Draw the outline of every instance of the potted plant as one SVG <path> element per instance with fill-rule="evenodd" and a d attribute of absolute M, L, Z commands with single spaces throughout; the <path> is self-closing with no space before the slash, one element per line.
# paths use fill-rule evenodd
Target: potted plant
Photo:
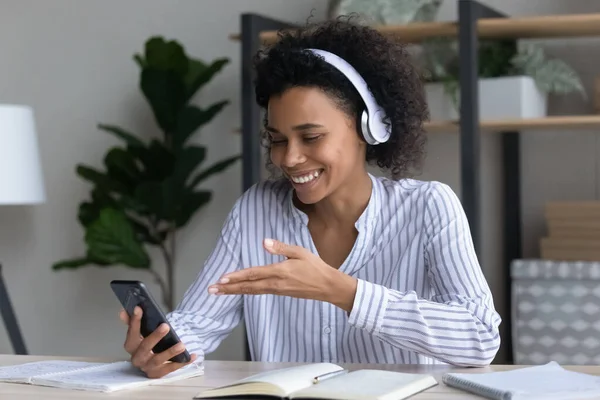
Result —
<path fill-rule="evenodd" d="M 144 140 L 118 126 L 101 124 L 97 128 L 121 139 L 121 144 L 106 151 L 103 170 L 81 164 L 75 169 L 78 175 L 91 184 L 90 197 L 79 204 L 78 219 L 83 228 L 86 252 L 83 256 L 58 262 L 53 265 L 53 270 L 70 269 L 93 265 L 103 267 L 119 265 L 146 271 L 154 277 L 161 288 L 164 305 L 171 311 L 175 304 L 174 280 L 176 257 L 176 233 L 188 224 L 198 210 L 211 201 L 212 192 L 199 187 L 204 180 L 227 169 L 239 159 L 239 154 L 229 157 L 198 171 L 198 167 L 206 160 L 207 148 L 189 142 L 200 127 L 208 123 L 228 104 L 227 100 L 219 101 L 204 109 L 191 104 L 191 98 L 229 62 L 225 57 L 208 64 L 198 59 L 188 57 L 180 44 L 175 41 L 166 41 L 161 37 L 153 37 L 146 41 L 144 54 L 135 54 L 134 59 L 140 69 L 139 86 L 152 111 L 161 132 L 160 137 Z M 166 274 L 162 276 L 153 265 L 148 251 L 150 247 L 157 248 L 163 256 Z"/>
<path fill-rule="evenodd" d="M 479 111 L 481 119 L 504 119 L 541 118 L 547 116 L 547 99 L 549 94 L 565 94 L 575 92 L 587 96 L 577 73 L 561 59 L 548 58 L 541 46 L 530 44 L 519 44 L 514 40 L 481 41 L 478 52 L 479 98 Z M 420 57 L 424 67 L 426 83 L 425 88 L 432 120 L 454 120 L 459 118 L 459 73 L 458 52 L 455 41 L 444 39 L 430 40 L 423 44 Z"/>

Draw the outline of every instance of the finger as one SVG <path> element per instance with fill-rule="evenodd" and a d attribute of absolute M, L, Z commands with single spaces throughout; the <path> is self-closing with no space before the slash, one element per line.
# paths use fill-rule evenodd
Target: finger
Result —
<path fill-rule="evenodd" d="M 165 322 L 157 328 L 149 335 L 141 341 L 132 359 L 132 364 L 137 367 L 144 367 L 148 362 L 155 354 L 151 351 L 156 345 L 169 331 L 169 327 Z"/>
<path fill-rule="evenodd" d="M 219 285 L 213 286 L 219 291 L 214 294 L 224 295 L 239 294 L 253 295 L 264 294 L 279 294 L 281 291 L 279 280 L 271 279 L 261 279 L 263 280 L 251 281 L 246 281 L 238 283 L 234 283 L 223 285 Z"/>
<path fill-rule="evenodd" d="M 249 281 L 255 281 L 277 277 L 280 273 L 280 263 L 263 266 L 252 267 L 226 274 L 219 280 L 218 284 L 228 284 Z"/>
<path fill-rule="evenodd" d="M 125 310 L 123 309 L 122 309 L 119 314 L 119 317 L 122 322 L 127 325 L 129 325 L 129 320 L 130 320 L 129 316 Z"/>
<path fill-rule="evenodd" d="M 125 346 L 125 350 L 131 354 L 135 352 L 142 340 L 140 332 L 141 319 L 143 311 L 140 307 L 136 306 L 134 309 L 134 314 L 129 320 L 128 328 L 126 336 Z"/>
<path fill-rule="evenodd" d="M 300 259 L 308 257 L 313 253 L 302 247 L 294 245 L 290 245 L 276 240 L 267 238 L 263 242 L 264 248 L 272 254 L 285 256 L 286 258 Z"/>
<path fill-rule="evenodd" d="M 143 339 L 139 346 L 141 350 L 147 353 L 151 353 L 153 348 L 157 345 L 162 338 L 166 336 L 170 329 L 167 323 L 162 323 L 149 335 Z"/>
<path fill-rule="evenodd" d="M 162 365 L 161 367 L 150 370 L 145 374 L 150 378 L 153 379 L 161 378 L 170 373 L 174 371 L 190 364 L 197 360 L 197 354 L 191 354 L 191 358 L 189 362 L 185 363 L 167 363 Z"/>
<path fill-rule="evenodd" d="M 159 367 L 163 364 L 167 362 L 172 358 L 180 354 L 185 351 L 185 347 L 184 343 L 180 342 L 167 349 L 162 352 L 155 355 L 148 364 L 148 369 L 154 369 Z"/>

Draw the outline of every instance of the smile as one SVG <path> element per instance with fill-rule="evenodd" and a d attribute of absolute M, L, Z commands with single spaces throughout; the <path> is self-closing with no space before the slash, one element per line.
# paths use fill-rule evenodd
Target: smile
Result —
<path fill-rule="evenodd" d="M 308 183 L 313 181 L 319 177 L 322 171 L 323 170 L 317 170 L 303 175 L 291 176 L 290 177 L 290 178 L 294 183 L 299 184 L 303 184 Z"/>

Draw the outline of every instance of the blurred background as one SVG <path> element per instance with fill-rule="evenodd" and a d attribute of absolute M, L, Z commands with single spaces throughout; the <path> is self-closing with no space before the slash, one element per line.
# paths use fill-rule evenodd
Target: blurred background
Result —
<path fill-rule="evenodd" d="M 345 10 L 368 13 L 377 25 L 411 22 L 420 17 L 405 10 L 403 0 L 379 2 L 398 7 L 386 21 L 370 7 L 378 1 L 333 1 L 333 0 L 105 0 L 105 1 L 46 0 L 0 0 L 0 105 L 25 105 L 32 113 L 0 112 L 0 147 L 6 146 L 0 172 L 13 178 L 11 186 L 0 179 L 0 204 L 4 192 L 11 193 L 35 173 L 29 174 L 10 159 L 12 139 L 1 132 L 11 118 L 33 118 L 35 126 L 19 127 L 37 138 L 39 158 L 33 145 L 21 157 L 30 157 L 34 165 L 38 160 L 43 178 L 44 202 L 7 201 L 0 207 L 0 262 L 2 271 L 28 352 L 37 355 L 122 357 L 125 328 L 118 318 L 120 306 L 110 290 L 111 279 L 144 280 L 160 302 L 166 288 L 172 293 L 162 303 L 175 305 L 201 269 L 212 248 L 226 215 L 242 191 L 240 14 L 253 13 L 290 24 L 321 21 Z M 594 202 L 599 198 L 600 156 L 597 126 L 586 124 L 585 130 L 567 125 L 521 132 L 520 192 L 522 260 L 558 260 L 578 271 L 599 267 L 593 263 L 599 260 L 591 224 L 583 240 L 575 227 L 567 232 L 569 239 L 546 243 L 543 253 L 543 239 L 548 236 L 548 203 L 553 201 Z M 600 306 L 586 306 L 582 299 L 587 295 L 594 296 L 595 283 L 585 287 L 585 296 L 574 297 L 572 310 L 566 314 L 579 314 L 585 326 L 567 333 L 576 320 L 565 319 L 552 329 L 552 318 L 561 318 L 556 305 L 533 295 L 524 307 L 518 298 L 509 306 L 506 289 L 511 280 L 503 256 L 503 191 L 501 136 L 483 133 L 481 142 L 481 266 L 485 269 L 498 309 L 506 322 L 512 319 L 514 330 L 520 312 L 530 312 L 529 320 L 540 321 L 527 335 L 503 330 L 503 336 L 513 335 L 515 352 L 522 346 L 541 344 L 536 355 L 521 353 L 516 361 L 534 363 L 558 357 L 560 362 L 600 363 L 600 341 L 589 340 Z M 167 104 L 162 104 L 158 94 L 170 77 L 152 75 L 150 66 L 164 66 L 169 55 L 190 68 L 184 71 L 191 80 L 176 81 L 183 86 L 181 98 L 168 98 L 188 110 L 190 128 L 178 137 L 190 147 L 187 160 L 197 169 L 198 193 L 179 193 L 185 204 L 176 214 L 171 208 L 176 200 L 159 200 L 162 188 L 146 184 L 143 190 L 133 191 L 131 186 L 112 188 L 104 179 L 107 163 L 121 182 L 138 182 L 141 178 L 129 168 L 132 153 L 157 161 L 155 167 L 161 169 L 173 161 L 157 147 L 142 147 L 130 134 L 146 143 L 171 135 Z M 600 52 L 597 38 L 552 38 L 519 41 L 543 48 L 544 56 L 569 64 L 538 78 L 555 90 L 542 101 L 542 115 L 596 116 L 597 78 L 600 76 Z M 445 132 L 443 126 L 429 133 L 428 155 L 422 174 L 416 178 L 446 182 L 460 195 L 461 192 L 459 138 L 456 132 Z M 600 13 L 600 3 L 585 0 L 482 0 L 481 3 L 513 17 Z M 148 227 L 122 221 L 124 213 L 102 213 L 103 190 L 122 190 L 146 205 L 146 213 L 159 219 Z M 244 360 L 243 326 L 238 327 L 209 359 Z M 547 285 L 543 278 L 528 278 L 528 285 L 513 293 L 529 294 L 532 279 L 540 279 L 540 289 L 558 287 L 564 297 L 578 281 L 567 272 Z M 457 0 L 423 2 L 435 7 L 434 21 L 457 21 Z M 4 325 L 0 325 L 0 353 L 14 353 Z M 580 214 L 588 208 L 560 208 L 591 222 L 595 203 L 588 203 L 592 214 Z M 496 89 L 480 90 L 500 102 L 495 107 L 509 108 L 510 100 L 501 100 Z M 444 94 L 431 85 L 431 104 L 439 104 Z M 496 363 L 515 359 L 506 347 L 499 353 Z M 521 57 L 522 75 L 536 72 Z M 166 236 L 176 230 L 176 252 L 172 259 L 172 242 Z M 531 105 L 527 94 L 511 93 Z M 574 247 L 565 250 L 561 244 L 575 241 Z M 432 69 L 443 78 L 448 71 Z M 564 344 L 564 353 L 555 352 L 558 345 Z"/>

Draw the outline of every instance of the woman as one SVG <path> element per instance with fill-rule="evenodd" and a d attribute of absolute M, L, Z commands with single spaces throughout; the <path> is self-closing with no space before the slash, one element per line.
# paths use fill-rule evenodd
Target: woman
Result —
<path fill-rule="evenodd" d="M 498 329 L 500 319 L 473 249 L 468 224 L 458 198 L 446 184 L 409 179 L 410 171 L 419 166 L 425 144 L 423 125 L 428 113 L 420 80 L 404 48 L 368 27 L 338 20 L 305 28 L 298 32 L 282 34 L 279 41 L 256 56 L 256 100 L 265 110 L 265 138 L 271 162 L 280 177 L 255 185 L 239 198 L 226 220 L 215 248 L 178 307 L 168 318 L 187 348 L 197 358 L 214 350 L 244 316 L 253 360 L 258 361 L 450 364 L 464 366 L 489 365 L 501 344 Z M 155 355 L 149 351 L 162 335 L 159 331 L 143 341 L 139 339 L 139 316 L 133 317 L 125 347 L 134 362 L 150 376 L 161 376 L 182 366 L 165 362 L 184 346 Z M 367 172 L 367 164 L 375 164 L 395 179 L 376 177 Z M 363 78 L 372 92 L 360 87 Z"/>

